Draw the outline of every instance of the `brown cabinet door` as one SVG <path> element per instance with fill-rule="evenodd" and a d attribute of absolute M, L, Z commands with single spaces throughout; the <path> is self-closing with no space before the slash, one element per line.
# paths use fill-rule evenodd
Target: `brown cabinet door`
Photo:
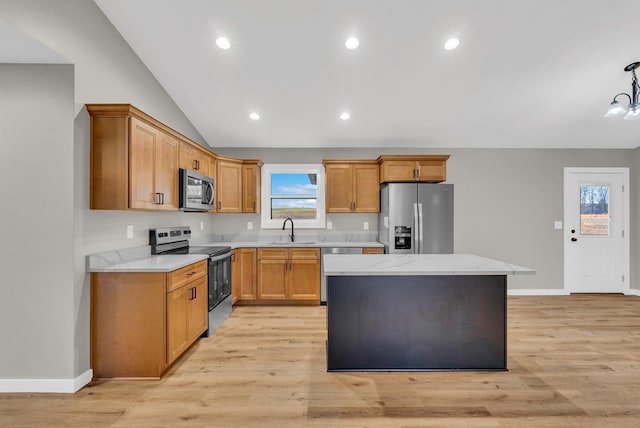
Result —
<path fill-rule="evenodd" d="M 325 166 L 326 178 L 326 212 L 331 213 L 346 213 L 353 212 L 354 208 L 353 187 L 353 170 L 351 164 L 329 164 Z"/>
<path fill-rule="evenodd" d="M 189 344 L 196 340 L 208 327 L 208 279 L 206 276 L 192 282 L 186 286 L 189 290 L 189 340 Z"/>
<path fill-rule="evenodd" d="M 156 204 L 155 209 L 166 210 L 178 210 L 178 170 L 179 142 L 173 137 L 158 131 L 158 138 L 156 143 L 155 160 L 155 192 L 161 194 L 160 204 Z"/>
<path fill-rule="evenodd" d="M 189 320 L 190 292 L 191 288 L 186 285 L 167 294 L 167 364 L 171 364 L 190 344 Z"/>
<path fill-rule="evenodd" d="M 320 264 L 319 260 L 291 260 L 289 263 L 289 269 L 287 273 L 287 278 L 288 284 L 287 288 L 288 292 L 287 298 L 294 300 L 315 300 L 319 301 L 320 297 Z"/>
<path fill-rule="evenodd" d="M 289 251 L 287 273 L 287 298 L 293 300 L 310 300 L 319 302 L 320 296 L 320 250 L 317 248 L 291 248 Z"/>
<path fill-rule="evenodd" d="M 383 162 L 381 165 L 382 170 L 381 177 L 385 182 L 393 182 L 416 181 L 417 177 L 417 166 L 415 161 L 403 160 L 389 160 Z"/>
<path fill-rule="evenodd" d="M 421 182 L 441 182 L 445 181 L 446 177 L 446 161 L 440 160 L 422 160 L 417 163 L 418 174 L 418 180 Z"/>
<path fill-rule="evenodd" d="M 283 300 L 287 298 L 286 285 L 286 275 L 288 267 L 288 261 L 284 259 L 263 259 L 258 261 L 257 290 L 257 298 L 261 300 Z"/>
<path fill-rule="evenodd" d="M 209 177 L 211 177 L 210 170 L 209 155 L 203 150 L 192 144 L 184 141 L 180 141 L 180 145 L 179 164 L 181 168 L 192 170 Z"/>
<path fill-rule="evenodd" d="M 259 195 L 260 189 L 260 168 L 256 165 L 242 165 L 242 187 L 243 191 L 242 198 L 242 212 L 247 213 L 259 213 L 260 211 L 259 201 L 260 201 Z"/>
<path fill-rule="evenodd" d="M 354 187 L 353 193 L 354 195 L 354 211 L 360 213 L 378 213 L 380 208 L 379 197 L 379 169 L 377 164 L 372 165 L 353 165 Z"/>
<path fill-rule="evenodd" d="M 155 193 L 155 176 L 154 171 L 156 155 L 156 145 L 158 137 L 157 131 L 153 128 L 145 123 L 135 118 L 131 118 L 130 123 L 130 166 L 129 174 L 130 178 L 129 191 L 129 207 L 135 209 L 156 209 L 160 199 Z"/>
<path fill-rule="evenodd" d="M 216 167 L 217 169 L 217 194 L 216 211 L 219 213 L 238 213 L 242 212 L 242 164 L 239 162 L 234 162 L 218 159 Z"/>
<path fill-rule="evenodd" d="M 239 272 L 238 290 L 239 294 L 238 298 L 241 300 L 253 300 L 257 299 L 256 280 L 256 270 L 257 252 L 255 248 L 242 248 L 238 253 L 237 260 L 239 263 L 238 273 Z"/>
<path fill-rule="evenodd" d="M 241 274 L 240 270 L 241 266 L 241 262 L 239 257 L 240 249 L 233 249 L 231 257 L 231 291 L 232 305 L 238 301 L 240 294 L 240 288 Z"/>

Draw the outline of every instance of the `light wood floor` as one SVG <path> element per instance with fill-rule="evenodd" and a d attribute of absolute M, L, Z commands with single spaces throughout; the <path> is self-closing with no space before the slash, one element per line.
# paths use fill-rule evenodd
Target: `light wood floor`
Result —
<path fill-rule="evenodd" d="M 640 298 L 615 295 L 577 295 L 546 297 L 510 297 L 508 301 L 508 372 L 390 373 L 326 373 L 325 368 L 325 307 L 239 307 L 213 336 L 202 340 L 160 381 L 114 381 L 91 384 L 75 394 L 0 394 L 0 426 L 5 427 L 334 427 L 397 427 L 410 428 L 442 426 L 640 427 Z"/>

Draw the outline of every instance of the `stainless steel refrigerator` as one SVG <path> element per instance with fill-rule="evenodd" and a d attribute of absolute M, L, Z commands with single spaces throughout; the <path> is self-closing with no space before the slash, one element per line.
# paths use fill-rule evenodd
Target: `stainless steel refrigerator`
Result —
<path fill-rule="evenodd" d="M 388 183 L 380 186 L 380 196 L 381 210 L 379 216 L 379 241 L 385 245 L 385 253 L 392 254 L 420 254 L 453 253 L 453 211 L 454 191 L 453 184 L 409 183 Z"/>

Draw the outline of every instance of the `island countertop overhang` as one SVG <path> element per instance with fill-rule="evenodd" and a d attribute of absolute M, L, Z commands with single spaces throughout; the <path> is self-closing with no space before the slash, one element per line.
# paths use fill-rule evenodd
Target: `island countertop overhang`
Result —
<path fill-rule="evenodd" d="M 403 275 L 407 276 L 426 275 L 511 275 L 534 274 L 536 270 L 472 254 L 385 254 L 383 255 L 324 255 L 322 264 L 324 275 L 329 276 L 392 276 Z"/>

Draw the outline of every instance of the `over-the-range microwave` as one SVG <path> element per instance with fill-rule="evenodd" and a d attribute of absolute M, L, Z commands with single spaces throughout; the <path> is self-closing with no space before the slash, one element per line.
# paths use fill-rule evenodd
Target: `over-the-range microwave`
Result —
<path fill-rule="evenodd" d="M 179 173 L 179 206 L 182 211 L 208 211 L 214 208 L 214 179 L 187 169 L 180 168 Z"/>

